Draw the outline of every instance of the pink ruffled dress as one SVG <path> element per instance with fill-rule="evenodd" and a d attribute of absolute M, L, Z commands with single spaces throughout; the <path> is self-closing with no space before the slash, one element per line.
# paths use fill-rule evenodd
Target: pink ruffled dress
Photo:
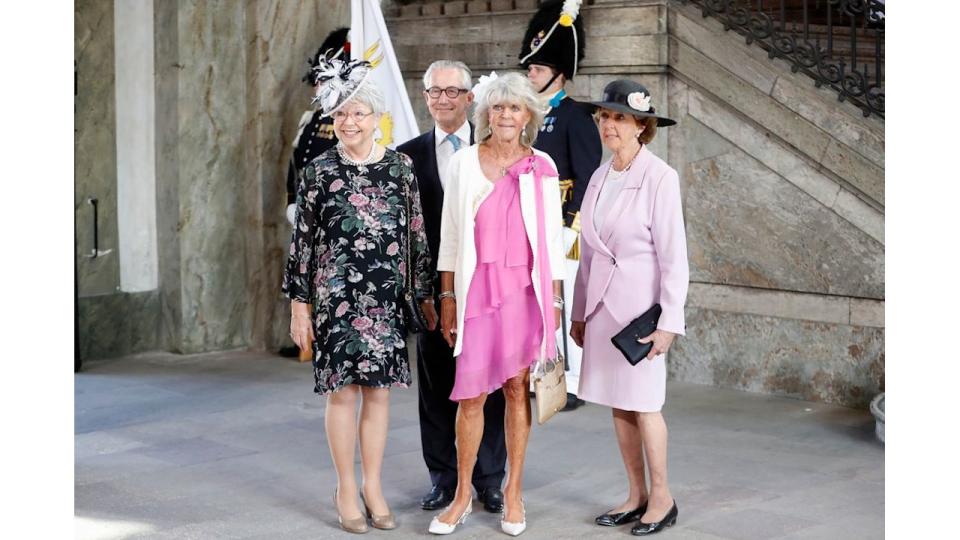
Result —
<path fill-rule="evenodd" d="M 532 278 L 533 256 L 520 208 L 519 175 L 520 167 L 512 167 L 505 176 L 498 180 L 492 193 L 482 203 L 475 218 L 475 242 L 477 254 L 477 266 L 468 291 L 464 322 L 462 354 L 457 358 L 455 383 L 449 399 L 456 401 L 495 391 L 507 380 L 517 375 L 536 360 L 543 337 L 543 315 L 534 291 Z"/>

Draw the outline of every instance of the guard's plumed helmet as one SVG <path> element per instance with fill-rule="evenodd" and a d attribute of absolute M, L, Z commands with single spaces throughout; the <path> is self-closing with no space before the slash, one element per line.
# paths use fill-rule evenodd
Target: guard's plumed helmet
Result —
<path fill-rule="evenodd" d="M 536 64 L 549 66 L 561 72 L 568 80 L 573 78 L 584 55 L 585 43 L 585 35 L 579 12 L 581 0 L 551 0 L 544 3 L 534 15 L 530 22 L 523 40 L 519 57 L 521 66 L 526 68 L 531 64 Z"/>

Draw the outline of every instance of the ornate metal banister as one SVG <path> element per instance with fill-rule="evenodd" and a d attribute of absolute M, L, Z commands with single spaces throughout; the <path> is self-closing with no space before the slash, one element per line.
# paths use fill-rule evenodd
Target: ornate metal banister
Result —
<path fill-rule="evenodd" d="M 825 85 L 835 90 L 840 101 L 849 100 L 862 110 L 864 116 L 875 115 L 884 118 L 884 49 L 885 9 L 884 0 L 680 0 L 698 5 L 704 17 L 712 16 L 722 23 L 725 30 L 733 30 L 744 36 L 748 44 L 755 43 L 767 51 L 770 58 L 779 57 L 791 63 L 791 71 L 802 72 L 813 78 L 817 87 Z"/>

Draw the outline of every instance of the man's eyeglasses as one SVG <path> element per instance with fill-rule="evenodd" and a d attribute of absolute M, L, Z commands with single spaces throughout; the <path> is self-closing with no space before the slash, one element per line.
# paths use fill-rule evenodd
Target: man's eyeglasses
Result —
<path fill-rule="evenodd" d="M 347 112 L 339 110 L 333 113 L 332 116 L 335 122 L 342 122 L 348 117 L 352 118 L 352 120 L 356 123 L 362 122 L 367 116 L 374 114 L 373 112 L 367 112 L 359 111 Z"/>
<path fill-rule="evenodd" d="M 445 93 L 448 98 L 455 99 L 462 94 L 470 91 L 462 88 L 452 87 L 453 86 L 445 88 L 432 87 L 424 91 L 430 96 L 430 97 L 436 99 L 440 97 L 441 93 Z"/>

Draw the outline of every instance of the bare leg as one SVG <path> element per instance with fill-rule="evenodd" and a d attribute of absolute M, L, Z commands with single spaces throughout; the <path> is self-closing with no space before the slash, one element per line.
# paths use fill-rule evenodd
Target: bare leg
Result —
<path fill-rule="evenodd" d="M 648 495 L 645 480 L 642 437 L 637 412 L 618 409 L 613 407 L 612 411 L 615 430 L 619 447 L 628 478 L 628 497 L 621 505 L 611 511 L 614 513 L 632 511 L 647 501 Z"/>
<path fill-rule="evenodd" d="M 649 499 L 647 511 L 641 519 L 645 523 L 660 521 L 670 510 L 673 504 L 673 498 L 667 483 L 667 440 L 668 434 L 666 424 L 660 411 L 653 413 L 637 413 L 641 431 L 645 456 L 650 475 L 650 484 Z"/>
<path fill-rule="evenodd" d="M 529 396 L 529 369 L 524 369 L 521 373 L 505 382 L 503 389 L 505 400 L 505 437 L 508 465 L 508 475 L 504 490 L 504 520 L 511 523 L 523 522 L 522 493 L 523 468 L 531 424 L 531 412 Z"/>
<path fill-rule="evenodd" d="M 354 519 L 362 517 L 358 504 L 357 496 L 358 488 L 355 475 L 354 460 L 357 432 L 356 406 L 360 392 L 356 385 L 348 385 L 328 395 L 325 413 L 325 431 L 338 480 L 337 487 L 337 505 L 339 514 L 345 519 Z"/>
<path fill-rule="evenodd" d="M 382 492 L 381 475 L 384 452 L 388 429 L 389 415 L 389 388 L 381 388 L 361 387 L 362 398 L 360 414 L 359 436 L 360 442 L 361 463 L 363 478 L 363 494 L 366 502 L 373 514 L 378 515 L 385 515 L 390 512 Z"/>
<path fill-rule="evenodd" d="M 460 400 L 458 408 L 456 422 L 456 440 L 458 467 L 458 480 L 453 502 L 438 518 L 444 523 L 454 524 L 464 512 L 472 500 L 473 496 L 471 479 L 483 433 L 484 425 L 483 407 L 487 396 L 484 394 L 475 398 Z"/>

